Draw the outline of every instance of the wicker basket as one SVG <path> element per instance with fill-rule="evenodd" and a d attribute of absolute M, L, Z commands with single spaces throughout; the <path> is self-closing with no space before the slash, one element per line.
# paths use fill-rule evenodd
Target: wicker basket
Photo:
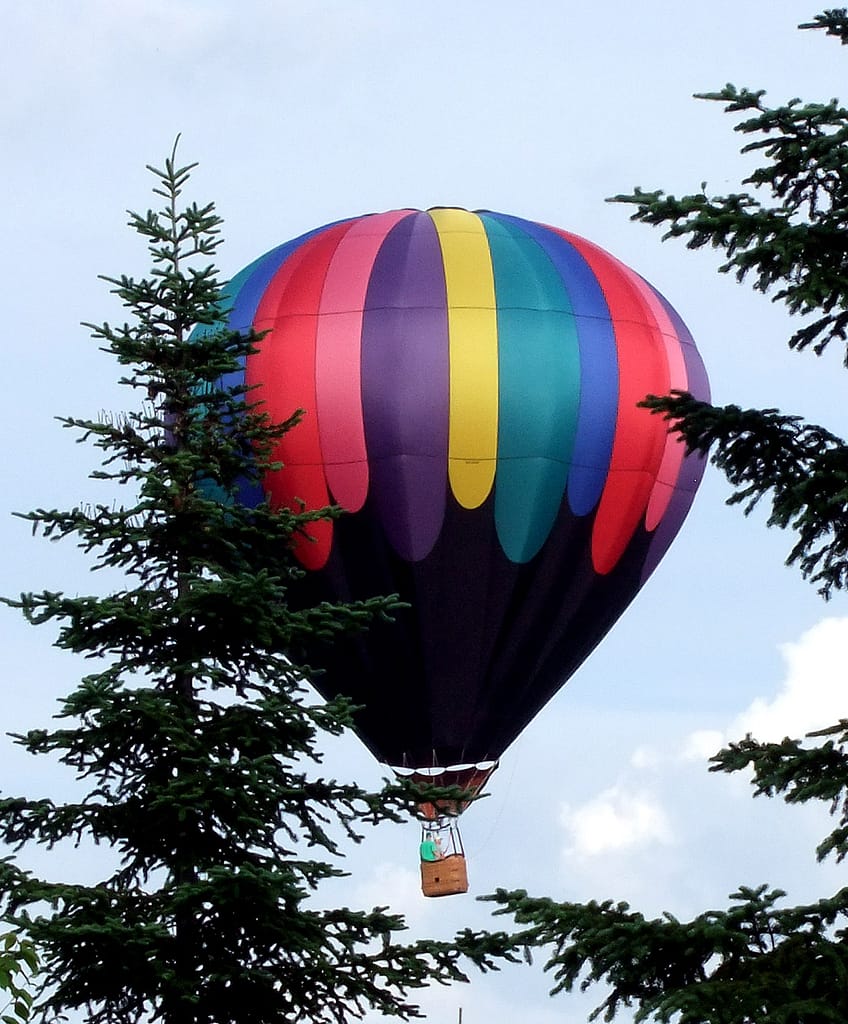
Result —
<path fill-rule="evenodd" d="M 466 860 L 463 854 L 452 854 L 438 860 L 421 862 L 421 881 L 423 894 L 428 897 L 434 897 L 466 893 L 468 888 Z"/>

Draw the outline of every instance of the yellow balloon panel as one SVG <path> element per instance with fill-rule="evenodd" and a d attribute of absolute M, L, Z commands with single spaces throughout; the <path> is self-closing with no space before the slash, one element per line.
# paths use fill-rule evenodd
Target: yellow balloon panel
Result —
<path fill-rule="evenodd" d="M 437 209 L 429 212 L 438 232 L 445 273 L 450 356 L 449 478 L 452 492 L 462 507 L 475 508 L 482 504 L 490 493 L 495 475 L 498 435 L 498 345 L 494 279 L 489 247 L 483 222 L 475 214 L 459 209 Z"/>

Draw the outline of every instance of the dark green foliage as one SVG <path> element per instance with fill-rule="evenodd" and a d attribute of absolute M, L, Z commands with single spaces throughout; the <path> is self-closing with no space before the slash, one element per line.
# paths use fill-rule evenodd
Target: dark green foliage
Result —
<path fill-rule="evenodd" d="M 833 852 L 839 862 L 848 854 L 848 719 L 808 735 L 808 740 L 824 740 L 813 745 L 787 738 L 780 743 L 761 744 L 754 741 L 750 736 L 715 755 L 710 771 L 732 771 L 752 769 L 755 795 L 782 795 L 788 804 L 799 804 L 814 800 L 827 802 L 839 825 L 824 839 L 816 850 L 819 861 Z"/>
<path fill-rule="evenodd" d="M 690 1024 L 819 1024 L 848 1021 L 848 888 L 808 906 L 783 907 L 784 892 L 762 886 L 733 893 L 729 910 L 710 910 L 685 923 L 669 915 L 650 921 L 620 902 L 564 903 L 501 890 L 488 897 L 519 926 L 504 951 L 542 949 L 556 982 L 554 993 L 605 984 L 608 994 L 592 1015 L 611 1020 L 623 1007 L 635 1009 L 635 1019 Z M 796 99 L 774 109 L 764 103 L 764 93 L 730 86 L 701 98 L 723 102 L 727 112 L 744 115 L 735 129 L 751 139 L 742 152 L 759 154 L 763 162 L 743 183 L 750 191 L 709 197 L 705 190 L 680 198 L 641 188 L 613 200 L 635 206 L 634 220 L 666 227 L 665 238 L 684 238 L 689 248 L 716 247 L 725 257 L 720 269 L 752 284 L 802 318 L 789 340 L 790 347 L 820 353 L 833 341 L 848 342 L 848 111 L 836 101 L 806 104 Z M 826 595 L 848 588 L 848 446 L 827 429 L 774 409 L 744 410 L 732 404 L 719 409 L 685 394 L 649 397 L 644 404 L 666 418 L 691 449 L 709 453 L 735 489 L 730 500 L 748 512 L 767 496 L 772 504 L 768 524 L 792 531 L 796 538 L 788 559 Z M 818 846 L 817 857 L 848 855 L 848 723 L 848 718 L 805 738 L 765 744 L 749 736 L 713 757 L 712 771 L 750 771 L 755 795 L 781 796 L 789 805 L 822 800 L 836 818 L 836 827 Z M 841 9 L 826 11 L 801 28 L 818 28 L 848 43 L 848 13 Z"/>
<path fill-rule="evenodd" d="M 800 29 L 824 29 L 828 35 L 836 36 L 844 46 L 848 41 L 848 13 L 844 7 L 837 9 L 828 9 L 814 17 L 812 22 L 800 25 Z"/>
<path fill-rule="evenodd" d="M 772 502 L 767 525 L 793 530 L 797 537 L 786 561 L 799 564 L 803 575 L 818 584 L 824 597 L 848 585 L 848 445 L 824 428 L 774 410 L 743 410 L 734 405 L 717 408 L 684 394 L 662 397 L 653 396 L 643 404 L 669 418 L 673 430 L 681 434 L 690 450 L 712 451 L 712 459 L 736 489 L 728 503 L 741 503 L 746 513 L 751 511 L 766 494 Z"/>
<path fill-rule="evenodd" d="M 833 340 L 846 341 L 848 326 L 845 287 L 847 269 L 845 231 L 848 220 L 848 112 L 833 99 L 827 103 L 803 103 L 796 98 L 775 109 L 765 105 L 763 90 L 753 91 L 728 84 L 718 92 L 701 94 L 700 98 L 723 102 L 727 112 L 748 114 L 734 129 L 753 138 L 740 151 L 761 153 L 767 161 L 742 182 L 754 191 L 709 197 L 705 191 L 679 198 L 659 191 L 647 192 L 637 187 L 631 195 L 619 195 L 612 201 L 636 205 L 632 219 L 667 228 L 664 238 L 684 238 L 690 250 L 709 246 L 722 250 L 726 258 L 720 271 L 734 273 L 740 282 L 751 276 L 756 289 L 785 304 L 791 312 L 812 317 L 789 338 L 791 347 L 802 349 L 812 344 L 818 354 Z M 767 192 L 767 202 L 758 198 L 760 190 Z"/>
<path fill-rule="evenodd" d="M 721 272 L 733 272 L 740 282 L 751 278 L 754 287 L 802 318 L 789 340 L 790 347 L 821 352 L 833 341 L 848 341 L 848 111 L 835 100 L 806 104 L 796 98 L 777 108 L 766 105 L 763 92 L 727 85 L 721 91 L 703 94 L 702 98 L 724 103 L 726 112 L 745 115 L 734 129 L 749 138 L 741 152 L 759 154 L 765 159 L 744 181 L 750 191 L 709 197 L 705 191 L 682 197 L 638 189 L 613 200 L 637 207 L 632 219 L 666 227 L 665 238 L 685 238 L 688 248 L 714 247 L 725 254 Z M 798 532 L 788 560 L 799 565 L 804 575 L 819 584 L 825 596 L 846 584 L 846 507 L 848 467 L 845 442 L 821 427 L 773 410 L 743 412 L 734 405 L 719 410 L 685 396 L 653 396 L 646 404 L 667 416 L 693 449 L 712 450 L 714 460 L 738 489 L 731 500 L 751 509 L 761 497 L 771 493 L 772 507 L 769 523 Z M 828 10 L 802 28 L 821 28 L 845 42 L 848 37 L 846 9 Z"/>
<path fill-rule="evenodd" d="M 624 903 L 571 904 L 531 898 L 523 891 L 499 891 L 487 898 L 500 904 L 497 913 L 512 914 L 519 925 L 530 925 L 513 936 L 513 949 L 541 947 L 548 949 L 546 967 L 556 979 L 553 993 L 584 990 L 596 983 L 607 984 L 610 992 L 589 1018 L 611 1021 L 620 1009 L 635 1007 L 634 1020 L 700 1024 L 820 1024 L 848 1020 L 848 934 L 845 929 L 848 912 L 848 889 L 809 906 L 781 909 L 779 902 L 785 893 L 762 886 L 756 889 L 742 888 L 730 897 L 736 902 L 726 911 L 708 911 L 685 923 L 668 914 L 650 921 Z"/>
<path fill-rule="evenodd" d="M 212 263 L 221 226 L 212 206 L 177 206 L 192 167 L 178 167 L 173 154 L 155 174 L 162 211 L 130 215 L 130 225 L 146 239 L 154 268 L 146 279 L 106 278 L 132 316 L 125 326 L 92 325 L 93 336 L 124 368 L 123 382 L 136 397 L 135 409 L 114 418 L 61 420 L 101 452 L 101 467 L 91 475 L 110 491 L 106 502 L 66 511 L 40 509 L 26 517 L 35 531 L 53 540 L 71 538 L 120 584 L 105 597 L 42 592 L 11 601 L 33 623 L 58 627 L 57 646 L 90 659 L 91 671 L 61 703 L 58 725 L 16 738 L 30 753 L 58 758 L 85 786 L 79 803 L 4 796 L 0 803 L 0 836 L 7 844 L 55 846 L 52 881 L 35 878 L 10 859 L 0 862 L 0 908 L 6 920 L 29 935 L 43 958 L 43 1018 L 81 1008 L 90 1024 L 136 1024 L 151 1017 L 166 1024 L 351 1020 L 371 1006 L 386 1016 L 415 1016 L 406 994 L 424 985 L 464 979 L 456 945 L 424 941 L 405 945 L 395 939 L 404 922 L 384 909 L 321 911 L 308 901 L 314 889 L 341 870 L 325 858 L 340 854 L 340 841 L 360 839 L 360 823 L 402 818 L 413 802 L 401 787 L 376 795 L 319 775 L 321 734 L 337 734 L 351 723 L 351 708 L 343 699 L 319 707 L 304 701 L 302 649 L 393 612 L 392 598 L 342 606 L 295 607 L 289 597 L 301 573 L 291 557 L 291 540 L 309 521 L 334 512 L 302 513 L 245 508 L 232 501 L 241 480 L 257 480 L 272 463 L 274 443 L 298 421 L 271 425 L 245 389 L 220 383 L 258 340 L 221 329 L 224 298 Z M 62 878 L 69 846 L 96 843 L 114 855 L 96 885 Z M 486 967 L 488 955 L 472 950 L 472 959 Z"/>

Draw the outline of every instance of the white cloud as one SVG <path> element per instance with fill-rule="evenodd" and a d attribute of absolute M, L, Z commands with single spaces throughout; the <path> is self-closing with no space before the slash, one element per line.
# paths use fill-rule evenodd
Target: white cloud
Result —
<path fill-rule="evenodd" d="M 805 632 L 797 642 L 784 644 L 780 649 L 787 666 L 787 674 L 779 692 L 772 700 L 758 698 L 732 722 L 728 730 L 728 738 L 737 738 L 749 732 L 759 740 L 778 741 L 787 736 L 798 737 L 807 732 L 830 725 L 846 715 L 846 697 L 848 693 L 848 673 L 846 669 L 846 653 L 848 649 L 848 617 L 824 619 Z"/>
<path fill-rule="evenodd" d="M 634 769 L 650 770 L 658 768 L 662 763 L 662 756 L 656 748 L 648 745 L 642 745 L 635 749 L 630 759 L 630 763 Z"/>
<path fill-rule="evenodd" d="M 639 744 L 622 764 L 617 782 L 579 802 L 563 805 L 559 819 L 564 832 L 563 851 L 574 884 L 576 872 L 594 883 L 599 873 L 616 864 L 618 884 L 637 891 L 641 874 L 647 878 L 652 868 L 649 862 L 660 848 L 676 847 L 674 858 L 663 857 L 668 872 L 695 838 L 706 806 L 714 800 L 724 816 L 722 828 L 726 829 L 732 816 L 768 810 L 758 805 L 753 811 L 749 803 L 750 787 L 744 774 L 720 780 L 707 775 L 707 761 L 730 741 L 750 733 L 761 740 L 777 740 L 829 725 L 846 715 L 846 651 L 848 647 L 848 617 L 823 619 L 793 642 L 779 647 L 785 669 L 771 696 L 758 696 L 746 709 L 720 726 L 654 735 L 649 742 Z M 811 814 L 800 831 L 816 837 L 822 824 Z M 793 817 L 797 828 L 800 815 Z"/>
<path fill-rule="evenodd" d="M 654 794 L 646 790 L 636 791 L 618 785 L 609 788 L 576 808 L 566 804 L 562 809 L 561 820 L 570 839 L 566 854 L 583 858 L 615 851 L 630 850 L 656 844 L 669 845 L 674 841 L 668 817 Z"/>
<path fill-rule="evenodd" d="M 823 619 L 801 635 L 797 641 L 782 644 L 779 649 L 785 664 L 785 675 L 773 697 L 757 697 L 723 729 L 700 729 L 690 732 L 676 749 L 666 754 L 651 746 L 642 746 L 635 750 L 629 761 L 635 770 L 655 769 L 664 763 L 708 760 L 723 746 L 748 734 L 762 741 L 779 741 L 787 736 L 799 738 L 810 731 L 833 724 L 848 714 L 848 670 L 845 665 L 848 648 L 848 617 Z"/>
<path fill-rule="evenodd" d="M 720 730 L 712 729 L 701 729 L 690 733 L 684 740 L 679 756 L 684 761 L 705 761 L 714 755 L 725 743 L 725 736 Z"/>

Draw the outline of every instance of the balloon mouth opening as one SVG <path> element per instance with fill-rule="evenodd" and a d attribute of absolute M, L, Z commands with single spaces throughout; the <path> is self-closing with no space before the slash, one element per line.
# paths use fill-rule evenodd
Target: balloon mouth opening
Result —
<path fill-rule="evenodd" d="M 484 771 L 488 777 L 497 767 L 499 763 L 496 759 L 472 763 L 462 763 L 443 766 L 415 767 L 389 765 L 390 769 L 399 777 L 406 778 L 417 776 L 440 783 L 444 781 L 443 776 L 472 774 Z"/>
<path fill-rule="evenodd" d="M 466 791 L 469 796 L 465 799 L 426 799 L 417 804 L 418 816 L 427 821 L 434 821 L 444 817 L 458 817 L 479 796 L 491 776 L 498 766 L 497 760 L 465 764 L 455 764 L 444 767 L 434 766 L 417 768 L 389 766 L 397 777 L 420 787 L 440 786 L 445 787 L 457 787 Z"/>

